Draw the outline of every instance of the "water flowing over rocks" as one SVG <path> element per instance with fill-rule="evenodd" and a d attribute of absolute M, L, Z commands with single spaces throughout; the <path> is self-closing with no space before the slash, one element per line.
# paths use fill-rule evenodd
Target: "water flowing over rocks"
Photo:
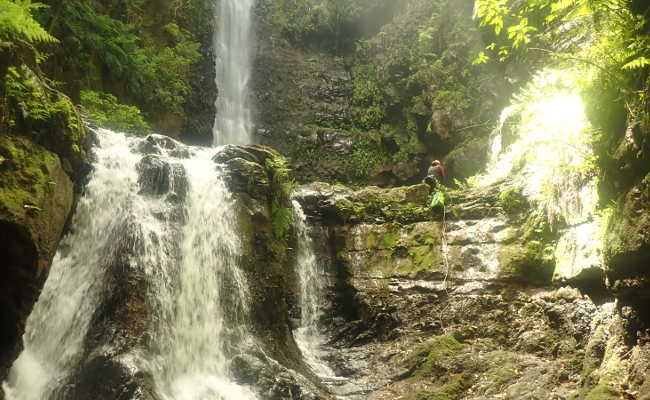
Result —
<path fill-rule="evenodd" d="M 272 207 L 290 207 L 279 200 L 280 183 L 276 170 L 280 155 L 262 146 L 226 146 L 222 151 L 193 148 L 160 136 L 129 140 L 115 133 L 102 130 L 96 156 L 98 161 L 68 236 L 61 247 L 50 278 L 28 323 L 24 353 L 18 358 L 3 388 L 9 399 L 136 399 L 161 400 L 186 396 L 230 396 L 269 399 L 326 399 L 327 395 L 302 360 L 290 330 L 287 283 L 294 278 L 289 266 L 288 233 L 279 234 L 274 227 Z M 237 231 L 212 243 L 214 237 L 229 229 Z M 196 281 L 192 274 L 207 267 L 205 277 Z M 218 276 L 214 287 L 205 285 L 212 275 Z M 189 361 L 185 358 L 196 356 L 205 360 Z M 208 344 L 201 355 L 192 353 Z M 189 386 L 187 379 L 196 379 L 205 376 Z M 186 227 L 203 220 L 203 226 Z M 34 365 L 41 365 L 38 374 L 33 371 Z M 203 192 L 218 197 L 203 198 Z M 83 275 L 74 271 L 84 267 Z"/>

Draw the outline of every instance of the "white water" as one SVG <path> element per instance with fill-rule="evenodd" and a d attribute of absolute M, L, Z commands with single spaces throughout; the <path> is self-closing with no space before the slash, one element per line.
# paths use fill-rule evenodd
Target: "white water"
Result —
<path fill-rule="evenodd" d="M 170 219 L 176 206 L 161 197 L 140 194 L 136 166 L 142 156 L 131 151 L 140 139 L 127 138 L 120 134 L 101 130 L 95 168 L 73 219 L 72 231 L 64 240 L 56 256 L 44 289 L 27 322 L 23 351 L 11 369 L 8 381 L 3 384 L 7 400 L 44 400 L 64 385 L 81 360 L 91 319 L 103 296 L 107 295 L 103 282 L 116 266 L 115 258 L 126 259 L 128 267 L 145 276 L 150 286 L 147 300 L 152 308 L 152 323 L 147 329 L 153 339 L 146 347 L 129 354 L 129 366 L 152 374 L 157 393 L 163 400 L 248 400 L 257 398 L 250 389 L 231 382 L 228 369 L 229 356 L 237 353 L 238 346 L 246 342 L 245 328 L 248 317 L 248 290 L 238 266 L 240 247 L 232 210 L 232 199 L 215 164 L 210 159 L 216 150 L 193 149 L 193 158 L 183 161 L 166 155 L 159 156 L 164 160 L 184 167 L 189 186 L 185 204 L 180 206 L 187 222 Z"/>
<path fill-rule="evenodd" d="M 294 222 L 297 239 L 297 271 L 299 276 L 300 290 L 299 303 L 301 311 L 301 323 L 294 333 L 296 341 L 305 359 L 316 375 L 322 378 L 333 378 L 335 374 L 327 365 L 323 359 L 326 353 L 322 348 L 326 341 L 326 337 L 321 332 L 318 324 L 321 317 L 325 296 L 326 280 L 324 267 L 316 255 L 315 244 L 311 234 L 311 229 L 306 216 L 300 204 L 296 200 L 292 201 Z"/>
<path fill-rule="evenodd" d="M 172 316 L 170 320 L 162 319 L 154 334 L 156 351 L 154 377 L 159 394 L 163 400 L 211 400 L 250 399 L 255 397 L 251 391 L 231 382 L 228 372 L 228 350 L 236 351 L 236 345 L 246 341 L 245 328 L 248 316 L 248 288 L 238 264 L 241 256 L 241 245 L 234 218 L 233 201 L 211 158 L 215 150 L 204 149 L 197 152 L 192 159 L 182 161 L 190 184 L 186 205 L 188 218 L 180 248 L 182 257 L 178 279 L 171 286 L 160 286 L 156 292 L 157 297 L 162 298 L 162 314 Z"/>
<path fill-rule="evenodd" d="M 103 280 L 106 273 L 105 257 L 119 240 L 120 228 L 129 218 L 144 229 L 150 227 L 148 214 L 135 211 L 144 209 L 141 199 L 137 195 L 137 177 L 134 165 L 140 158 L 129 151 L 129 142 L 122 137 L 114 134 L 102 135 L 102 147 L 97 150 L 97 160 L 92 177 L 86 188 L 86 195 L 81 198 L 72 223 L 73 231 L 64 239 L 54 260 L 49 275 L 39 299 L 27 321 L 25 333 L 23 337 L 24 349 L 11 368 L 8 380 L 3 385 L 8 400 L 44 400 L 74 368 L 79 359 L 90 320 L 99 300 Z"/>
<path fill-rule="evenodd" d="M 251 55 L 252 43 L 251 14 L 254 0 L 219 0 L 219 7 L 215 7 L 215 23 L 217 27 L 214 38 L 214 46 L 216 54 L 216 74 L 215 81 L 219 91 L 216 107 L 217 114 L 213 129 L 213 139 L 215 145 L 233 144 L 250 144 L 252 125 L 250 100 L 248 90 L 248 85 L 251 73 Z"/>

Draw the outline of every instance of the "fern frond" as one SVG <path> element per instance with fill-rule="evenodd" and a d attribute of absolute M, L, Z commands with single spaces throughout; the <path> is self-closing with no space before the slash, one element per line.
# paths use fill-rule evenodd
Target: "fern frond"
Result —
<path fill-rule="evenodd" d="M 38 42 L 47 43 L 55 43 L 59 41 L 47 32 L 32 16 L 31 12 L 39 8 L 46 7 L 43 3 L 32 3 L 31 0 L 0 0 L 0 40 L 13 41 L 25 41 L 29 43 L 34 43 Z"/>
<path fill-rule="evenodd" d="M 622 68 L 623 69 L 629 70 L 642 68 L 650 65 L 650 59 L 647 58 L 643 56 L 640 56 L 629 62 L 625 64 Z"/>

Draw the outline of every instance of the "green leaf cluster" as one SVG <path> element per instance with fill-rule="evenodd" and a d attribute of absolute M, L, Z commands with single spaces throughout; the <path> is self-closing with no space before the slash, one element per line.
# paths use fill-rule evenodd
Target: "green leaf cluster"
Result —
<path fill-rule="evenodd" d="M 42 79 L 30 69 L 24 65 L 19 67 L 10 66 L 4 77 L 4 93 L 20 112 L 20 119 L 34 125 L 46 125 L 51 119 L 60 117 L 65 120 L 69 129 L 78 130 L 80 122 L 73 105 L 69 98 L 61 93 L 52 89 L 46 81 Z M 8 125 L 12 126 L 16 124 L 16 118 L 8 120 Z"/>
<path fill-rule="evenodd" d="M 353 48 L 354 40 L 357 35 L 358 20 L 361 10 L 365 5 L 363 0 L 277 0 L 272 3 L 272 20 L 283 37 L 297 44 L 305 46 L 314 43 L 328 43 L 325 49 L 339 55 L 349 49 Z"/>
<path fill-rule="evenodd" d="M 81 91 L 80 97 L 81 101 L 81 106 L 98 125 L 110 129 L 127 133 L 139 135 L 144 135 L 150 133 L 151 129 L 142 116 L 141 112 L 137 107 L 118 103 L 117 98 L 111 94 L 92 91 Z"/>
<path fill-rule="evenodd" d="M 51 35 L 33 18 L 32 13 L 36 10 L 45 6 L 40 3 L 34 3 L 29 0 L 0 0 L 0 49 L 4 45 L 9 45 L 15 42 L 23 42 L 28 44 L 32 44 L 41 42 L 48 43 L 54 43 L 58 40 Z"/>
<path fill-rule="evenodd" d="M 106 69 L 111 78 L 124 84 L 131 98 L 138 100 L 153 107 L 174 108 L 184 103 L 191 90 L 189 79 L 190 68 L 200 58 L 199 45 L 188 32 L 182 29 L 175 23 L 166 24 L 163 29 L 167 36 L 167 44 L 163 46 L 145 43 L 137 33 L 136 27 L 99 12 L 90 5 L 79 1 L 69 1 L 64 4 L 61 18 L 62 28 L 68 40 L 75 43 L 78 48 L 78 55 L 73 59 L 66 60 L 74 69 L 93 70 L 93 63 L 98 58 Z"/>
<path fill-rule="evenodd" d="M 266 168 L 271 172 L 271 177 L 272 195 L 270 199 L 271 219 L 273 234 L 276 238 L 284 238 L 286 234 L 290 231 L 293 221 L 293 216 L 290 199 L 290 195 L 295 186 L 295 182 L 289 178 L 290 170 L 287 160 L 283 157 L 279 155 L 272 158 L 268 158 L 265 163 Z"/>

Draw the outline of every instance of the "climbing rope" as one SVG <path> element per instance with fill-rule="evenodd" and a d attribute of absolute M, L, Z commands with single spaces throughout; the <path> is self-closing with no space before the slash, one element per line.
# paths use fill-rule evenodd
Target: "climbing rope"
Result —
<path fill-rule="evenodd" d="M 443 215 L 442 226 L 441 239 L 443 260 L 445 271 L 445 275 L 443 281 L 443 288 L 448 296 L 447 286 L 447 282 L 450 272 L 450 265 L 448 255 L 448 251 L 449 251 L 447 238 L 446 231 L 446 205 L 443 204 Z"/>

